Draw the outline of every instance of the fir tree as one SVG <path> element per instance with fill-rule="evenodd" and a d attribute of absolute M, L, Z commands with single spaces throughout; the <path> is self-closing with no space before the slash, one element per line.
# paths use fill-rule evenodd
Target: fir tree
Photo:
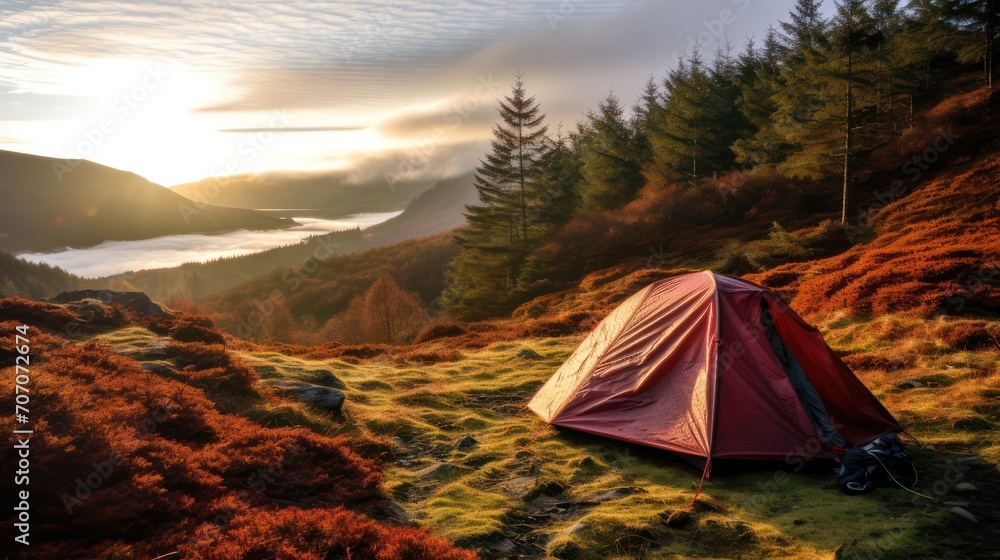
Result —
<path fill-rule="evenodd" d="M 589 208 L 616 208 L 628 202 L 643 183 L 635 132 L 630 126 L 620 102 L 611 92 L 599 105 L 597 112 L 590 112 L 580 143 L 582 147 L 582 175 L 581 196 L 583 206 Z"/>

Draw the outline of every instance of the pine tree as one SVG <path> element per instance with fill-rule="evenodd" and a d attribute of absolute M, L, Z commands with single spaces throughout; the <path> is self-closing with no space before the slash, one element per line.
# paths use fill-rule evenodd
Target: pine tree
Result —
<path fill-rule="evenodd" d="M 965 62 L 978 62 L 982 64 L 984 80 L 991 89 L 995 85 L 996 47 L 1000 32 L 1000 0 L 948 0 L 946 4 L 946 17 L 955 22 L 959 29 L 968 33 L 968 39 L 959 41 L 960 46 L 958 50 L 959 60 Z"/>
<path fill-rule="evenodd" d="M 461 314 L 487 310 L 493 306 L 502 306 L 516 287 L 519 270 L 531 246 L 532 219 L 539 215 L 532 207 L 544 203 L 539 181 L 542 174 L 541 161 L 548 148 L 547 128 L 537 100 L 526 93 L 522 74 L 517 73 L 510 94 L 497 102 L 501 121 L 494 125 L 490 150 L 476 169 L 475 184 L 479 197 L 479 204 L 468 206 L 466 214 L 467 224 L 455 234 L 456 243 L 461 247 L 460 253 L 451 263 L 449 273 L 451 284 L 441 298 L 447 307 Z"/>
<path fill-rule="evenodd" d="M 795 6 L 789 14 L 789 21 L 780 22 L 783 41 L 792 66 L 802 63 L 806 63 L 809 56 L 827 46 L 828 40 L 827 23 L 823 17 L 820 8 L 823 0 L 797 0 Z"/>
<path fill-rule="evenodd" d="M 733 148 L 737 161 L 745 167 L 777 165 L 787 157 L 790 147 L 775 129 L 775 114 L 778 109 L 777 97 L 784 86 L 781 75 L 781 59 L 785 51 L 774 28 L 769 26 L 761 48 L 757 49 L 752 39 L 738 61 L 739 69 L 737 81 L 739 92 L 737 104 L 747 123 L 748 133 L 734 141 Z"/>
<path fill-rule="evenodd" d="M 649 132 L 650 145 L 654 164 L 688 179 L 691 185 L 697 185 L 702 177 L 732 168 L 734 160 L 732 145 L 743 131 L 742 117 L 735 105 L 739 92 L 733 81 L 733 62 L 729 56 L 716 56 L 716 64 L 710 69 L 706 69 L 697 52 L 687 61 L 683 61 L 668 73 L 664 81 L 665 103 L 653 112 Z"/>
<path fill-rule="evenodd" d="M 630 201 L 643 182 L 636 138 L 619 101 L 612 92 L 599 104 L 598 111 L 589 113 L 585 130 L 579 143 L 582 149 L 582 171 L 583 181 L 580 188 L 584 208 L 616 208 Z"/>

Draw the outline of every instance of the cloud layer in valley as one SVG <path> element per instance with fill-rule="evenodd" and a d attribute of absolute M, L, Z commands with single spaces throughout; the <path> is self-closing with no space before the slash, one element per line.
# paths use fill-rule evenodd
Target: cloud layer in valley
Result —
<path fill-rule="evenodd" d="M 0 1 L 0 147 L 59 157 L 82 157 L 139 173 L 168 185 L 211 175 L 278 169 L 353 169 L 365 175 L 412 167 L 432 175 L 473 166 L 488 138 L 496 99 L 507 91 L 513 74 L 519 70 L 549 116 L 551 125 L 570 127 L 610 89 L 630 104 L 649 74 L 661 75 L 698 42 L 710 53 L 728 38 L 736 47 L 787 12 L 788 3 L 762 0 L 654 1 L 545 0 L 468 0 L 447 4 L 404 0 L 329 2 L 307 1 L 44 1 Z M 99 138 L 93 132 L 106 119 L 113 127 Z"/>

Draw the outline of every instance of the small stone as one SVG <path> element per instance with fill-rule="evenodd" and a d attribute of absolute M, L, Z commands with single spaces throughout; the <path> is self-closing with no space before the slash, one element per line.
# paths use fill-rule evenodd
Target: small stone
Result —
<path fill-rule="evenodd" d="M 510 540 L 506 538 L 502 538 L 502 539 L 485 544 L 485 548 L 495 551 L 504 553 L 511 552 L 515 548 L 515 544 Z"/>
<path fill-rule="evenodd" d="M 566 530 L 566 534 L 570 535 L 578 533 L 583 531 L 589 528 L 590 524 L 586 522 L 581 521 L 573 525 Z"/>
<path fill-rule="evenodd" d="M 953 491 L 958 494 L 963 494 L 976 493 L 980 490 L 974 485 L 970 483 L 966 482 L 962 482 L 954 485 Z"/>
<path fill-rule="evenodd" d="M 281 395 L 293 398 L 318 409 L 336 414 L 340 412 L 345 399 L 344 394 L 339 390 L 303 382 L 284 379 L 269 379 L 262 382 L 264 384 L 275 389 Z"/>
<path fill-rule="evenodd" d="M 961 507 L 951 507 L 950 511 L 960 517 L 969 521 L 973 523 L 978 523 L 978 519 L 971 513 L 967 510 Z"/>
<path fill-rule="evenodd" d="M 900 389 L 908 389 L 921 388 L 925 387 L 925 384 L 919 381 L 915 380 L 907 380 L 895 386 Z"/>
<path fill-rule="evenodd" d="M 517 357 L 522 359 L 533 360 L 538 360 L 542 357 L 537 353 L 529 348 L 525 348 L 518 352 Z"/>
<path fill-rule="evenodd" d="M 468 450 L 473 448 L 477 446 L 479 442 L 474 438 L 470 435 L 466 435 L 458 441 L 454 446 L 456 449 L 463 450 Z"/>
<path fill-rule="evenodd" d="M 439 480 L 452 477 L 460 473 L 471 471 L 472 469 L 446 462 L 442 462 L 425 468 L 414 473 L 419 478 L 425 480 Z"/>
<path fill-rule="evenodd" d="M 405 448 L 406 444 L 403 439 L 397 436 L 394 436 L 390 438 L 390 442 L 396 447 Z"/>
<path fill-rule="evenodd" d="M 679 528 L 685 527 L 694 520 L 694 514 L 693 509 L 689 507 L 685 507 L 674 511 L 666 516 L 665 522 L 668 527 Z M 659 514 L 662 519 L 666 512 Z"/>

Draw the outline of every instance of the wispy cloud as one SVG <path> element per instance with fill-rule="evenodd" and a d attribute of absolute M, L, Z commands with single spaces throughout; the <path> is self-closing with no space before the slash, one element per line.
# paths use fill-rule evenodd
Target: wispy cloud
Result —
<path fill-rule="evenodd" d="M 0 0 L 0 128 L 0 136 L 28 137 L 35 152 L 60 157 L 63 144 L 42 141 L 56 136 L 75 141 L 82 126 L 91 126 L 122 91 L 129 91 L 147 63 L 161 64 L 173 73 L 158 101 L 179 114 L 155 120 L 174 129 L 169 139 L 149 125 L 123 127 L 92 156 L 100 162 L 125 167 L 166 182 L 181 180 L 171 159 L 187 161 L 187 174 L 222 169 L 240 148 L 240 135 L 269 133 L 267 113 L 276 110 L 289 111 L 295 118 L 278 133 L 283 140 L 255 153 L 255 169 L 380 161 L 390 153 L 396 158 L 432 137 L 437 148 L 484 145 L 496 114 L 494 105 L 519 67 L 553 123 L 569 126 L 611 88 L 630 104 L 649 73 L 662 74 L 695 39 L 711 38 L 701 49 L 711 51 L 725 36 L 738 44 L 787 12 L 788 2 L 765 0 L 463 0 L 447 4 L 421 0 L 257 0 L 132 0 Z M 481 96 L 483 80 L 500 84 L 499 90 Z M 179 140 L 184 134 L 205 136 L 195 143 Z M 734 16 L 717 25 L 726 10 Z M 148 166 L 166 161 L 158 170 Z"/>

